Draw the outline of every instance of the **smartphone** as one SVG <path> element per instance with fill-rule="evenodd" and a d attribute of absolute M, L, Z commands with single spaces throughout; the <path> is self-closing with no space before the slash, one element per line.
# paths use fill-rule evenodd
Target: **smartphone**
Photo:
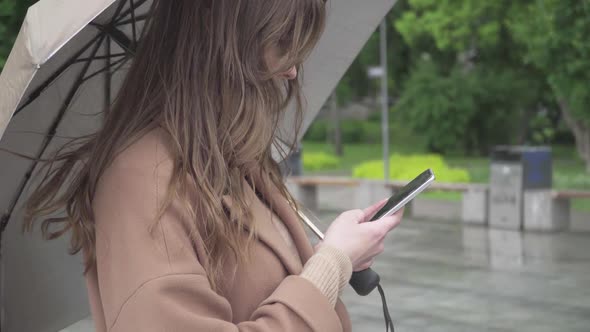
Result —
<path fill-rule="evenodd" d="M 386 203 L 369 221 L 374 221 L 393 214 L 398 211 L 425 189 L 435 180 L 435 175 L 430 168 L 419 175 L 391 197 L 389 199 Z"/>

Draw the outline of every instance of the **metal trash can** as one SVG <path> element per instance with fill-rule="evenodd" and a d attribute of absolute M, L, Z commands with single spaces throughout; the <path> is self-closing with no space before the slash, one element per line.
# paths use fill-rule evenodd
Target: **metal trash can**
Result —
<path fill-rule="evenodd" d="M 525 191 L 534 190 L 544 190 L 552 188 L 552 152 L 550 147 L 522 147 L 521 154 L 522 152 L 522 158 L 524 173 L 523 184 L 523 188 Z"/>
<path fill-rule="evenodd" d="M 508 146 L 497 146 L 492 153 L 491 172 L 490 176 L 489 217 L 489 222 L 492 227 L 518 230 L 523 229 L 536 229 L 553 228 L 555 211 L 551 196 L 552 180 L 552 155 L 550 147 Z"/>
<path fill-rule="evenodd" d="M 518 230 L 522 228 L 523 202 L 523 173 L 522 154 L 520 150 L 515 147 L 499 146 L 494 149 L 491 156 L 490 175 L 489 214 L 488 219 L 490 227 L 508 229 Z"/>
<path fill-rule="evenodd" d="M 524 215 L 523 226 L 525 230 L 553 231 L 565 229 L 569 224 L 569 207 L 566 202 L 553 199 L 552 190 L 552 152 L 550 147 L 539 147 L 537 148 L 528 148 L 524 151 L 522 156 L 524 168 L 525 169 L 523 203 Z"/>

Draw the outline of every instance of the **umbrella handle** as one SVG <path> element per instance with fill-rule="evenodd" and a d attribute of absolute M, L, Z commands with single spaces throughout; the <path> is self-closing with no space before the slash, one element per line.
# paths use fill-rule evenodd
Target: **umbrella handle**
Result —
<path fill-rule="evenodd" d="M 371 293 L 378 285 L 380 281 L 380 276 L 376 272 L 369 268 L 364 270 L 353 273 L 349 283 L 358 295 L 365 296 Z"/>

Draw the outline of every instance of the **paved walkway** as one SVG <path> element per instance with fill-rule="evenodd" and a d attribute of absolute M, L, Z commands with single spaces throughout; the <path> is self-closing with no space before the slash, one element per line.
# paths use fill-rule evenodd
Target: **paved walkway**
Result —
<path fill-rule="evenodd" d="M 373 267 L 381 276 L 397 331 L 441 332 L 514 331 L 525 332 L 590 331 L 590 235 L 564 233 L 556 234 L 520 233 L 516 232 L 492 230 L 476 227 L 464 227 L 456 223 L 425 222 L 406 219 L 388 238 L 386 250 Z M 351 314 L 355 332 L 384 331 L 381 303 L 377 291 L 365 298 L 358 296 L 350 289 L 346 289 L 343 298 Z M 82 321 L 74 328 L 63 330 L 69 332 L 92 332 L 90 321 Z M 329 221 L 335 217 L 335 213 L 322 213 L 320 218 L 327 223 L 320 223 L 324 229 Z"/>
<path fill-rule="evenodd" d="M 386 250 L 373 267 L 380 274 L 397 331 L 445 332 L 474 331 L 518 331 L 523 332 L 590 331 L 590 236 L 577 234 L 525 234 L 509 231 L 490 230 L 478 227 L 463 227 L 457 224 L 405 220 L 388 238 Z M 384 331 L 381 302 L 377 292 L 364 298 L 357 295 L 349 288 L 343 297 L 351 314 L 355 331 Z M 322 214 L 322 220 L 332 220 L 335 214 Z"/>

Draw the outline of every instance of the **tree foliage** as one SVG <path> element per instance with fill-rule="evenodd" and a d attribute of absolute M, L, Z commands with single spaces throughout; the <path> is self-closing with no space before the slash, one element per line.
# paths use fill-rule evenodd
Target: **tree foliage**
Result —
<path fill-rule="evenodd" d="M 447 152 L 454 150 L 470 153 L 486 154 L 493 145 L 500 144 L 522 143 L 544 136 L 534 135 L 530 121 L 541 111 L 552 105 L 552 99 L 544 97 L 549 89 L 540 70 L 531 65 L 523 65 L 522 52 L 509 32 L 509 20 L 513 2 L 506 0 L 490 1 L 464 0 L 408 0 L 410 7 L 394 25 L 410 46 L 419 50 L 424 45 L 435 45 L 435 49 L 423 48 L 423 55 L 432 60 L 431 77 L 418 79 L 413 77 L 423 75 L 422 64 L 417 65 L 405 83 L 399 108 L 413 126 L 420 132 L 428 136 L 432 146 L 436 151 Z M 436 121 L 416 121 L 422 118 L 421 114 L 435 114 Z M 431 85 L 430 89 L 422 90 L 426 85 Z"/>
<path fill-rule="evenodd" d="M 531 99 L 517 95 L 528 89 L 528 81 L 520 79 L 512 70 L 491 70 L 486 67 L 477 67 L 467 72 L 462 66 L 454 66 L 448 73 L 439 68 L 429 57 L 419 61 L 405 85 L 404 91 L 396 107 L 401 113 L 401 120 L 406 122 L 427 139 L 431 150 L 438 152 L 453 152 L 479 154 L 486 154 L 493 145 L 513 143 L 510 138 L 516 137 L 521 128 L 513 118 L 525 116 L 522 110 L 530 104 Z"/>
<path fill-rule="evenodd" d="M 37 1 L 30 0 L 2 0 L 0 3 L 0 69 L 2 69 L 18 34 L 28 8 Z"/>
<path fill-rule="evenodd" d="M 576 142 L 579 154 L 585 161 L 590 173 L 590 45 L 587 38 L 590 34 L 590 0 L 530 0 L 515 6 L 509 25 L 514 36 L 523 47 L 525 52 L 523 61 L 533 65 L 543 72 L 560 106 L 564 119 L 576 137 Z"/>
<path fill-rule="evenodd" d="M 566 101 L 572 113 L 581 120 L 590 125 L 590 91 L 589 87 L 590 79 L 590 44 L 588 40 L 590 33 L 590 0 L 536 0 L 529 2 L 525 5 L 517 6 L 519 10 L 514 10 L 510 23 L 511 30 L 516 38 L 525 48 L 524 62 L 534 65 L 544 72 L 557 97 Z"/>

